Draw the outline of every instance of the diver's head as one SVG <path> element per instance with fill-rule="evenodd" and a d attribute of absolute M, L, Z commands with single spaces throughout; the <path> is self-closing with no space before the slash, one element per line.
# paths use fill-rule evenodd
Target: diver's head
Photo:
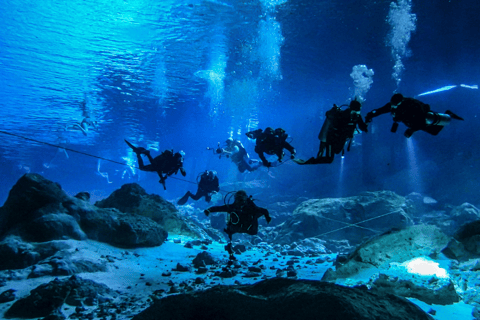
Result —
<path fill-rule="evenodd" d="M 272 134 L 273 136 L 274 132 L 273 128 L 269 127 L 268 127 L 263 131 L 267 134 Z"/>
<path fill-rule="evenodd" d="M 233 138 L 229 137 L 231 138 L 229 138 L 225 141 L 228 147 L 229 146 L 233 143 Z"/>
<path fill-rule="evenodd" d="M 361 104 L 360 102 L 356 100 L 352 100 L 349 105 L 349 107 L 351 110 L 360 112 L 361 108 Z"/>
<path fill-rule="evenodd" d="M 247 193 L 243 190 L 240 190 L 236 192 L 234 197 L 235 201 L 235 203 L 245 203 L 247 201 L 248 197 Z"/>
<path fill-rule="evenodd" d="M 404 98 L 402 94 L 398 93 L 397 93 L 393 95 L 390 101 L 391 105 L 396 106 L 397 106 L 402 102 Z"/>
<path fill-rule="evenodd" d="M 185 152 L 182 150 L 180 151 L 176 153 L 175 152 L 175 157 L 178 158 L 183 158 L 185 156 Z"/>
<path fill-rule="evenodd" d="M 209 180 L 212 180 L 215 176 L 215 174 L 216 176 L 215 171 L 209 170 L 211 171 L 207 171 L 207 176 Z"/>

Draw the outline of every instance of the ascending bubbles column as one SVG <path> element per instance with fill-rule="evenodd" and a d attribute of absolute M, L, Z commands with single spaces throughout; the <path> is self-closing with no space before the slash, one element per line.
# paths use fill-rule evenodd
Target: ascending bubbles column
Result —
<path fill-rule="evenodd" d="M 404 68 L 402 61 L 402 59 L 411 56 L 411 52 L 407 46 L 411 37 L 411 33 L 415 31 L 416 27 L 416 21 L 417 19 L 415 14 L 411 13 L 411 0 L 399 0 L 390 4 L 390 8 L 387 20 L 391 27 L 391 31 L 387 37 L 387 45 L 391 47 L 391 52 L 394 63 L 392 77 L 396 82 L 397 87 L 395 91 L 398 90 Z"/>

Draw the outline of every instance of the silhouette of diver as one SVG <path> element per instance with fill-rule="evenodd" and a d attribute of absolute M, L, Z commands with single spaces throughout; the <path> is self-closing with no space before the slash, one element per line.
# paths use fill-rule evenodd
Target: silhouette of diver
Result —
<path fill-rule="evenodd" d="M 160 178 L 159 182 L 163 185 L 165 191 L 166 190 L 165 181 L 167 177 L 178 173 L 179 169 L 183 176 L 186 176 L 186 172 L 183 166 L 183 159 L 184 153 L 182 151 L 175 153 L 171 150 L 164 150 L 161 154 L 154 158 L 150 155 L 150 151 L 142 147 L 136 147 L 126 140 L 125 141 L 136 154 L 139 165 L 139 169 L 143 171 L 152 172 L 157 172 Z M 141 156 L 142 154 L 147 156 L 150 162 L 150 165 L 145 165 Z"/>
<path fill-rule="evenodd" d="M 255 139 L 256 141 L 255 151 L 259 156 L 262 161 L 263 165 L 267 167 L 273 167 L 272 163 L 266 160 L 265 154 L 272 155 L 277 155 L 278 162 L 282 162 L 284 154 L 283 149 L 287 149 L 291 154 L 291 159 L 295 158 L 296 150 L 286 141 L 288 134 L 281 128 L 274 129 L 268 126 L 264 131 L 261 129 L 254 130 L 246 133 L 247 137 L 251 139 Z"/>
<path fill-rule="evenodd" d="M 349 151 L 351 142 L 353 138 L 357 126 L 361 131 L 368 132 L 368 129 L 360 114 L 361 110 L 361 103 L 355 99 L 351 101 L 348 107 L 344 110 L 334 104 L 333 108 L 326 112 L 326 118 L 319 133 L 318 138 L 320 142 L 319 150 L 317 156 L 311 158 L 306 161 L 299 159 L 294 159 L 293 161 L 301 165 L 308 164 L 315 164 L 332 163 L 334 159 L 334 155 L 344 151 L 345 145 L 348 139 L 347 151 Z"/>
<path fill-rule="evenodd" d="M 271 218 L 267 209 L 256 206 L 253 200 L 247 194 L 244 190 L 240 190 L 234 193 L 234 200 L 233 204 L 226 204 L 222 206 L 213 206 L 203 211 L 207 217 L 212 212 L 227 212 L 227 226 L 224 232 L 229 236 L 229 242 L 225 248 L 229 255 L 229 259 L 234 260 L 236 259 L 233 254 L 232 243 L 231 243 L 233 234 L 238 233 L 245 233 L 251 235 L 256 235 L 258 232 L 258 218 L 265 216 L 266 222 L 270 224 Z M 227 203 L 227 198 L 229 194 L 224 197 L 224 202 Z"/>
<path fill-rule="evenodd" d="M 449 124 L 451 119 L 465 120 L 448 110 L 444 113 L 439 113 L 431 111 L 429 105 L 413 98 L 405 98 L 401 93 L 397 93 L 392 96 L 390 101 L 382 107 L 371 111 L 366 115 L 365 120 L 367 123 L 371 122 L 373 118 L 386 113 L 391 113 L 394 122 L 390 131 L 395 133 L 398 127 L 398 122 L 402 122 L 408 127 L 404 134 L 405 137 L 410 138 L 416 131 L 421 130 L 426 132 L 432 135 L 436 135 L 443 129 L 445 125 Z"/>
<path fill-rule="evenodd" d="M 205 202 L 210 202 L 212 195 L 220 190 L 219 187 L 219 180 L 215 171 L 210 170 L 210 171 L 207 170 L 199 175 L 197 178 L 198 187 L 197 191 L 195 195 L 189 191 L 181 198 L 177 202 L 178 205 L 184 205 L 188 201 L 189 197 L 193 200 L 198 200 L 202 197 L 205 197 Z"/>

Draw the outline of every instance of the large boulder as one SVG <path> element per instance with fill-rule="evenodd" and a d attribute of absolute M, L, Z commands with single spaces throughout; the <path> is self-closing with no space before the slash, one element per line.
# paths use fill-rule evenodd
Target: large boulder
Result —
<path fill-rule="evenodd" d="M 90 204 L 88 193 L 81 193 L 74 197 L 67 196 L 58 184 L 52 182 L 37 174 L 25 174 L 12 189 L 5 204 L 0 210 L 0 230 L 3 230 L 0 239 L 4 238 L 9 235 L 19 236 L 24 240 L 32 242 L 46 242 L 56 240 L 71 239 L 82 240 L 88 238 L 108 243 L 116 246 L 128 248 L 147 246 L 157 246 L 162 244 L 167 237 L 167 233 L 161 225 L 148 217 L 130 213 L 124 213 L 114 209 L 107 209 L 99 208 Z"/>
<path fill-rule="evenodd" d="M 80 218 L 79 225 L 88 237 L 90 239 L 111 244 L 115 246 L 124 248 L 147 247 L 159 246 L 167 239 L 168 233 L 156 222 L 148 218 L 141 216 L 137 216 L 120 212 L 116 209 L 99 209 L 86 212 Z"/>
<path fill-rule="evenodd" d="M 48 180 L 38 174 L 32 174 L 26 174 L 20 178 L 10 191 L 9 195 L 3 207 L 0 208 L 0 239 L 4 238 L 7 232 L 12 230 L 28 221 L 31 221 L 43 214 L 37 211 L 44 207 L 58 205 L 70 197 L 64 192 L 59 184 Z"/>
<path fill-rule="evenodd" d="M 429 315 L 408 300 L 392 295 L 379 294 L 363 289 L 346 287 L 320 281 L 298 280 L 276 278 L 262 281 L 252 285 L 217 286 L 207 290 L 169 296 L 160 300 L 133 318 L 135 320 L 173 319 L 177 320 L 200 319 L 282 319 L 286 320 L 295 319 L 355 319 L 359 320 L 376 319 L 411 319 L 432 319 Z"/>
<path fill-rule="evenodd" d="M 438 227 L 426 225 L 415 225 L 402 230 L 393 230 L 377 237 L 373 238 L 359 246 L 343 261 L 336 266 L 336 271 L 329 274 L 330 280 L 338 278 L 351 278 L 363 270 L 371 268 L 383 269 L 388 269 L 391 263 L 402 263 L 417 257 L 424 256 L 437 256 L 445 247 L 448 243 L 449 239 Z"/>
<path fill-rule="evenodd" d="M 451 240 L 448 245 L 443 251 L 444 254 L 451 259 L 455 259 L 460 261 L 464 261 L 472 258 L 476 258 L 480 257 L 480 219 L 466 224 L 459 228 Z"/>
<path fill-rule="evenodd" d="M 369 237 L 376 233 L 386 231 L 393 227 L 402 228 L 412 224 L 409 214 L 409 208 L 404 197 L 398 195 L 390 191 L 380 191 L 376 192 L 365 192 L 357 196 L 342 198 L 311 199 L 303 202 L 297 207 L 290 218 L 284 223 L 276 228 L 277 235 L 273 241 L 280 244 L 288 244 L 305 238 L 316 237 L 339 240 L 346 239 L 353 243 L 360 243 L 365 237 Z"/>
<path fill-rule="evenodd" d="M 201 230 L 193 223 L 181 215 L 174 205 L 158 195 L 152 194 L 147 194 L 145 190 L 139 185 L 135 183 L 123 185 L 121 188 L 115 191 L 107 198 L 96 202 L 95 205 L 100 208 L 115 208 L 122 212 L 150 218 L 164 227 L 169 233 L 186 235 L 198 238 L 205 238 L 205 232 Z"/>

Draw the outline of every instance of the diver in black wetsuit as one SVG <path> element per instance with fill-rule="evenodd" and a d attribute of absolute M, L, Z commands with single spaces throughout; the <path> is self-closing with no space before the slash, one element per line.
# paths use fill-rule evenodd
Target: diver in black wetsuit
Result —
<path fill-rule="evenodd" d="M 184 205 L 188 201 L 189 197 L 193 200 L 198 200 L 202 197 L 205 197 L 205 202 L 210 202 L 212 195 L 220 190 L 219 187 L 219 180 L 217 176 L 215 171 L 209 171 L 207 170 L 199 176 L 200 180 L 198 183 L 198 187 L 197 191 L 195 195 L 188 191 L 183 197 L 178 200 L 177 205 Z"/>
<path fill-rule="evenodd" d="M 356 100 L 351 101 L 347 109 L 343 110 L 339 107 L 335 105 L 330 110 L 326 112 L 326 118 L 318 136 L 320 143 L 319 150 L 317 156 L 311 158 L 306 161 L 298 159 L 293 160 L 299 164 L 315 164 L 332 163 L 334 159 L 334 155 L 343 152 L 347 140 L 352 141 L 357 126 L 362 132 L 368 132 L 368 129 L 360 114 L 361 110 L 361 103 L 355 99 Z M 347 149 L 348 151 L 350 147 L 350 142 Z"/>
<path fill-rule="evenodd" d="M 223 230 L 228 234 L 230 242 L 225 248 L 229 254 L 229 260 L 235 260 L 231 243 L 233 234 L 238 233 L 245 233 L 251 235 L 256 235 L 258 231 L 258 218 L 265 216 L 266 222 L 270 224 L 271 218 L 267 209 L 256 206 L 250 196 L 249 198 L 244 190 L 240 190 L 235 193 L 233 204 L 228 204 L 221 206 L 215 206 L 208 208 L 204 212 L 207 217 L 212 212 L 227 212 L 227 228 Z"/>
<path fill-rule="evenodd" d="M 126 140 L 125 141 L 132 149 L 136 154 L 139 165 L 139 169 L 143 171 L 152 172 L 157 172 L 160 178 L 159 182 L 163 185 L 163 186 L 166 191 L 165 181 L 167 177 L 178 173 L 179 169 L 183 176 L 186 176 L 186 172 L 183 166 L 183 158 L 184 154 L 183 151 L 178 152 L 174 153 L 173 150 L 164 150 L 161 154 L 154 158 L 150 155 L 150 151 L 142 147 L 136 147 Z M 150 162 L 150 165 L 145 165 L 141 156 L 142 154 L 147 156 Z"/>
<path fill-rule="evenodd" d="M 271 127 L 267 127 L 265 130 L 259 129 L 246 133 L 247 137 L 251 138 L 256 140 L 255 152 L 257 153 L 262 161 L 263 165 L 267 167 L 271 167 L 272 163 L 267 161 L 264 154 L 273 155 L 277 155 L 278 159 L 278 162 L 282 162 L 284 154 L 283 149 L 287 149 L 291 154 L 291 159 L 295 158 L 296 151 L 286 140 L 288 136 L 283 128 L 278 128 L 274 131 Z"/>
<path fill-rule="evenodd" d="M 398 122 L 404 123 L 408 128 L 403 135 L 409 139 L 416 131 L 421 130 L 433 135 L 437 135 L 442 130 L 444 126 L 448 124 L 452 118 L 458 120 L 465 120 L 448 110 L 444 113 L 438 113 L 430 110 L 430 106 L 416 99 L 410 98 L 405 98 L 402 94 L 398 93 L 393 95 L 389 103 L 380 108 L 371 111 L 366 115 L 365 120 L 367 123 L 371 122 L 373 118 L 386 113 L 390 113 L 393 117 L 394 122 L 392 126 L 391 132 L 396 132 L 398 126 Z"/>

